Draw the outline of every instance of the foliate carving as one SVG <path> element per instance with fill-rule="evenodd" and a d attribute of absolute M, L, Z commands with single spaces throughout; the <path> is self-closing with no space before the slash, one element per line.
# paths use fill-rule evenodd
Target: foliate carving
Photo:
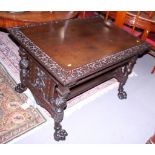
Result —
<path fill-rule="evenodd" d="M 27 55 L 24 49 L 20 49 L 19 52 L 20 58 L 21 56 L 20 65 L 19 63 L 21 71 L 20 72 L 21 80 L 25 80 L 26 77 L 28 77 L 28 71 L 29 63 Z"/>
<path fill-rule="evenodd" d="M 137 45 L 122 51 L 118 51 L 118 53 L 114 54 L 115 55 L 105 57 L 101 59 L 99 59 L 91 63 L 87 64 L 75 69 L 67 71 L 65 70 L 60 66 L 46 54 L 38 47 L 28 38 L 17 28 L 12 28 L 14 29 L 9 29 L 10 33 L 17 38 L 19 42 L 23 42 L 22 43 L 32 55 L 34 55 L 49 71 L 50 72 L 63 84 L 66 85 L 91 74 L 105 68 L 124 60 L 129 58 L 135 55 L 143 54 L 144 52 L 145 51 L 149 49 L 150 47 L 147 43 L 143 42 L 140 43 L 142 44 Z"/>
<path fill-rule="evenodd" d="M 132 71 L 133 67 L 136 62 L 137 57 L 136 56 L 134 57 L 129 61 L 130 62 L 121 67 L 117 68 L 114 76 L 118 81 L 119 83 L 118 93 L 118 97 L 121 99 L 125 99 L 127 98 L 127 94 L 124 90 L 123 86 L 124 86 L 128 78 L 128 76 Z"/>
<path fill-rule="evenodd" d="M 53 97 L 51 100 L 52 106 L 53 104 L 55 114 L 54 115 L 54 120 L 57 122 L 61 122 L 63 118 L 63 114 L 64 110 L 66 107 L 66 101 L 67 103 L 66 97 L 62 97 L 60 96 L 55 99 Z"/>
<path fill-rule="evenodd" d="M 43 97 L 45 98 L 46 95 L 44 89 L 46 87 L 45 83 L 46 75 L 44 72 L 45 71 L 43 71 L 38 67 L 34 68 L 36 69 L 36 76 L 35 80 L 32 84 L 33 86 L 41 91 Z"/>
<path fill-rule="evenodd" d="M 24 92 L 27 88 L 26 85 L 26 78 L 28 78 L 29 74 L 29 69 L 28 71 L 29 63 L 28 58 L 26 52 L 25 53 L 24 49 L 19 49 L 19 53 L 21 58 L 19 65 L 20 65 L 20 75 L 21 83 L 19 84 L 15 87 L 15 91 L 19 92 L 20 93 Z"/>
<path fill-rule="evenodd" d="M 58 97 L 60 98 L 56 98 L 55 103 L 56 108 L 57 106 L 57 112 L 61 112 L 62 110 L 60 109 L 64 109 L 65 105 L 67 100 L 63 97 Z"/>
<path fill-rule="evenodd" d="M 29 68 L 29 75 L 27 81 L 28 86 L 29 86 L 33 87 L 35 92 L 39 93 L 40 97 L 41 97 L 48 102 L 50 102 L 51 96 L 53 96 L 54 95 L 56 83 L 52 76 L 49 75 L 51 74 L 48 74 L 46 70 L 43 68 L 37 63 L 35 61 L 30 55 L 28 55 L 29 63 L 30 61 Z"/>

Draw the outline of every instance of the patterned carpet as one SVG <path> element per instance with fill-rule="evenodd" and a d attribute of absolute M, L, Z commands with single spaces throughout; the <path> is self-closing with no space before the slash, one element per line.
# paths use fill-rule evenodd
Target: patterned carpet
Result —
<path fill-rule="evenodd" d="M 5 67 L 7 71 L 10 75 L 15 81 L 17 83 L 21 82 L 20 81 L 19 74 L 19 65 L 20 57 L 18 53 L 18 49 L 19 49 L 17 45 L 10 39 L 7 33 L 1 32 L 0 33 L 0 60 L 1 64 Z"/>
<path fill-rule="evenodd" d="M 0 63 L 1 61 L 0 68 L 0 143 L 5 143 L 23 134 L 46 121 L 45 119 L 39 111 L 31 106 L 28 106 L 27 99 L 28 99 L 26 95 L 16 93 L 14 90 L 15 85 L 20 81 L 19 78 L 19 65 L 18 65 L 20 58 L 18 54 L 18 48 L 11 40 L 6 33 L 0 32 Z M 24 108 L 27 107 L 29 108 Z"/>
<path fill-rule="evenodd" d="M 25 109 L 21 106 L 25 103 L 26 104 L 27 97 L 25 95 L 16 93 L 14 90 L 15 83 L 8 74 L 2 65 L 0 63 L 0 143 L 5 143 L 17 137 L 35 127 L 41 124 L 46 121 L 45 120 L 44 117 L 41 115 L 39 111 L 31 106 L 26 109 Z"/>

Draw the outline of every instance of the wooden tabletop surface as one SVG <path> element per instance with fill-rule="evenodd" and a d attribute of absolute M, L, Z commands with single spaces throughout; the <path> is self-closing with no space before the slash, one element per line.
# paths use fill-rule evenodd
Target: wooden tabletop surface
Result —
<path fill-rule="evenodd" d="M 138 41 L 137 43 L 137 39 L 113 25 L 105 25 L 102 18 L 91 18 L 87 20 L 82 20 L 77 19 L 77 20 L 66 21 L 55 23 L 45 24 L 45 25 L 26 28 L 21 28 L 21 31 L 33 42 L 40 48 L 50 57 L 55 61 L 66 69 L 71 69 L 79 67 L 83 65 L 104 57 L 109 56 L 118 52 L 125 50 L 141 43 Z"/>
<path fill-rule="evenodd" d="M 21 46 L 37 60 L 42 65 L 52 74 L 64 85 L 66 85 L 76 81 L 77 80 L 104 69 L 110 66 L 121 62 L 136 55 L 142 54 L 145 51 L 149 49 L 149 45 L 144 42 L 139 40 L 111 23 L 105 23 L 101 17 L 92 17 L 90 18 L 80 19 L 62 20 L 45 23 L 14 28 L 8 29 L 12 37 L 18 41 Z"/>

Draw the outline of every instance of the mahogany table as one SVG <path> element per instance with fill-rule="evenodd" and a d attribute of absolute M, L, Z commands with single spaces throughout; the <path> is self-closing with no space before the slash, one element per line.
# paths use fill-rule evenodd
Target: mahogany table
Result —
<path fill-rule="evenodd" d="M 21 83 L 16 86 L 16 91 L 20 93 L 24 92 L 28 88 L 31 90 L 38 104 L 39 104 L 47 110 L 49 111 L 54 120 L 54 130 L 55 128 L 54 137 L 56 141 L 65 140 L 67 133 L 63 128 L 62 130 L 61 121 L 63 120 L 65 108 L 67 107 L 67 101 L 76 96 L 114 77 L 119 81 L 118 96 L 121 99 L 125 99 L 127 95 L 123 87 L 127 80 L 128 76 L 131 72 L 137 58 L 151 48 L 148 44 L 132 36 L 126 32 L 120 29 L 111 23 L 104 23 L 102 17 L 90 17 L 92 18 L 78 19 L 74 19 L 67 21 L 57 21 L 41 24 L 13 28 L 9 28 L 8 30 L 13 38 L 20 44 L 20 48 L 19 53 L 21 57 L 20 66 L 21 70 L 20 73 Z"/>
<path fill-rule="evenodd" d="M 14 12 L 0 11 L 0 27 L 6 29 L 4 28 L 19 26 L 28 25 L 36 23 L 47 22 L 55 20 L 69 19 L 74 18 L 78 16 L 78 12 L 76 11 L 43 11 L 28 11 Z"/>

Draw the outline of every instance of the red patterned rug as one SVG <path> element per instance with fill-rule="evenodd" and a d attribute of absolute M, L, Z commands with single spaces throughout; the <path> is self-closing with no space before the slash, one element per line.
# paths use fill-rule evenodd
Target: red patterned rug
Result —
<path fill-rule="evenodd" d="M 0 63 L 0 143 L 6 143 L 11 140 L 21 135 L 35 127 L 41 124 L 46 121 L 45 120 L 44 117 L 41 115 L 39 111 L 31 106 L 30 105 L 27 109 L 23 109 L 22 106 L 25 102 L 26 104 L 27 97 L 24 95 L 19 94 L 14 91 L 15 82 L 13 80 L 9 75 L 3 66 Z"/>

